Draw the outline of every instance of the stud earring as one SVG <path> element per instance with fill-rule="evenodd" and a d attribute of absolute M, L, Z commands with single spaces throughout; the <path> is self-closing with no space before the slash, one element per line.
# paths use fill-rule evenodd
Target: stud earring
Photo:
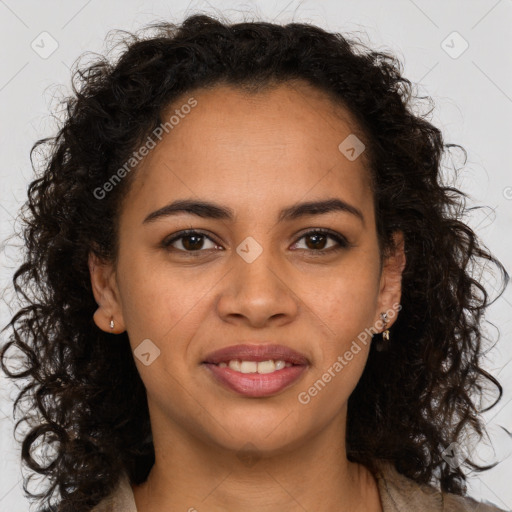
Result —
<path fill-rule="evenodd" d="M 114 328 L 114 323 L 113 316 L 110 321 L 110 329 L 113 330 Z"/>

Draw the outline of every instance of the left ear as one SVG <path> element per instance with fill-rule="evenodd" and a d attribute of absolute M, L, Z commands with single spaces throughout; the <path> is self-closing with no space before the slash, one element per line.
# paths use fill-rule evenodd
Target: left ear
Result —
<path fill-rule="evenodd" d="M 394 315 L 388 315 L 388 322 L 386 328 L 389 328 L 395 322 L 398 315 L 397 306 L 400 302 L 401 297 L 402 273 L 405 267 L 406 261 L 403 233 L 400 231 L 393 232 L 393 245 L 383 263 L 381 275 L 378 302 L 377 316 L 375 322 L 381 319 L 380 314 L 384 312 L 397 311 Z"/>

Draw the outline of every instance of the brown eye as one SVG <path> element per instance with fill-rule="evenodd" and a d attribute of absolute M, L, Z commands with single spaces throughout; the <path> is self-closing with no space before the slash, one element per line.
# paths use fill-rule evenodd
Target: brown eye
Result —
<path fill-rule="evenodd" d="M 313 234 L 305 237 L 308 248 L 311 249 L 321 250 L 325 249 L 326 242 L 327 242 L 329 237 L 327 235 L 323 234 Z"/>
<path fill-rule="evenodd" d="M 304 239 L 306 247 L 297 247 L 295 248 L 321 253 L 338 250 L 342 248 L 346 248 L 350 246 L 346 238 L 341 235 L 334 232 L 323 230 L 315 230 L 304 234 L 298 239 L 300 240 Z M 329 239 L 334 241 L 334 244 L 328 245 Z M 296 245 L 300 242 L 296 242 L 295 245 Z"/>
<path fill-rule="evenodd" d="M 181 237 L 182 242 L 181 242 L 183 247 L 187 250 L 197 250 L 201 249 L 204 243 L 204 237 L 201 235 L 189 235 L 187 236 Z"/>
<path fill-rule="evenodd" d="M 170 239 L 164 241 L 161 245 L 165 248 L 183 252 L 201 252 L 204 250 L 214 249 L 219 247 L 212 239 L 205 234 L 197 231 L 190 230 L 188 231 L 184 231 L 177 234 Z M 204 247 L 207 242 L 211 243 L 211 247 Z"/>

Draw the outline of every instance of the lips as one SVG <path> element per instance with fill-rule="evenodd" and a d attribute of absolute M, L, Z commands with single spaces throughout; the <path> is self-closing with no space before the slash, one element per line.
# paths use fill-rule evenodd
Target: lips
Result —
<path fill-rule="evenodd" d="M 203 363 L 210 364 L 217 364 L 221 362 L 227 363 L 231 360 L 239 360 L 260 362 L 270 360 L 282 360 L 290 363 L 294 365 L 308 365 L 309 361 L 305 356 L 294 350 L 283 345 L 269 344 L 243 344 L 226 347 L 211 353 L 206 357 Z"/>
<path fill-rule="evenodd" d="M 267 344 L 259 343 L 242 344 L 228 347 L 210 353 L 205 359 L 202 364 L 213 381 L 237 394 L 253 398 L 269 397 L 281 392 L 293 385 L 306 373 L 310 363 L 306 356 L 284 345 Z M 247 373 L 241 372 L 227 365 L 230 361 L 245 364 L 249 361 L 258 363 L 271 360 L 278 362 L 285 362 L 286 367 L 267 373 Z"/>
<path fill-rule="evenodd" d="M 308 366 L 304 365 L 293 365 L 268 374 L 260 374 L 256 373 L 244 374 L 226 367 L 209 363 L 203 365 L 206 370 L 208 375 L 212 377 L 214 382 L 218 383 L 223 387 L 239 395 L 251 398 L 260 398 L 273 396 L 284 391 L 296 383 L 306 373 Z"/>

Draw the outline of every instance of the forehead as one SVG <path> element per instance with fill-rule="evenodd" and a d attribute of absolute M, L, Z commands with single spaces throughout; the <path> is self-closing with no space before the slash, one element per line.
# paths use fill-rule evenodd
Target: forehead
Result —
<path fill-rule="evenodd" d="M 243 91 L 230 85 L 220 85 L 210 89 L 199 89 L 184 95 L 166 108 L 161 116 L 164 122 L 174 116 L 174 126 L 148 155 L 137 171 L 130 193 L 133 199 L 156 206 L 165 204 L 171 199 L 199 196 L 206 199 L 214 197 L 236 209 L 266 200 L 291 203 L 302 200 L 336 196 L 359 203 L 358 207 L 370 213 L 372 207 L 369 178 L 364 151 L 356 160 L 350 160 L 339 146 L 348 138 L 356 136 L 360 140 L 363 136 L 351 113 L 340 105 L 334 103 L 321 91 L 305 83 L 295 82 L 276 86 L 256 93 Z M 193 108 L 181 109 L 192 98 L 197 102 Z"/>

